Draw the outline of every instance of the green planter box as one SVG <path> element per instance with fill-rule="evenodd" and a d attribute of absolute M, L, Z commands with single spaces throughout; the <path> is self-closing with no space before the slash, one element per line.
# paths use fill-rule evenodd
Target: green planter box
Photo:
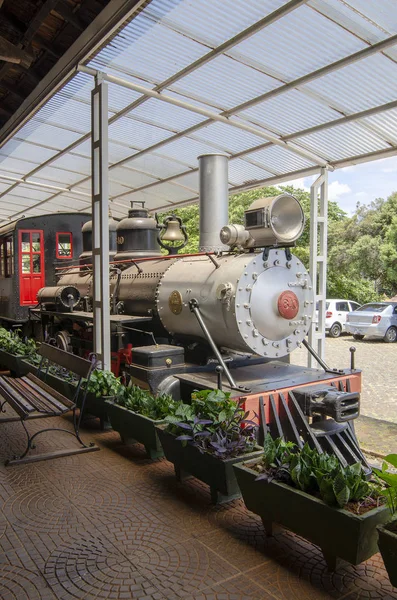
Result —
<path fill-rule="evenodd" d="M 23 355 L 15 355 L 8 352 L 4 350 L 0 349 L 0 366 L 10 370 L 11 374 L 15 376 L 20 377 L 28 373 L 29 371 L 26 361 L 24 360 L 25 356 Z"/>
<path fill-rule="evenodd" d="M 164 425 L 156 428 L 166 459 L 174 464 L 176 476 L 180 481 L 184 476 L 192 475 L 210 486 L 211 496 L 212 503 L 224 503 L 241 496 L 241 495 L 233 469 L 233 465 L 251 458 L 257 458 L 262 455 L 263 449 L 258 446 L 258 450 L 251 453 L 223 460 L 208 453 L 203 453 L 197 448 L 190 444 L 183 446 L 181 441 L 177 440 L 175 435 L 166 432 Z"/>
<path fill-rule="evenodd" d="M 104 396 L 98 397 L 91 393 L 87 393 L 83 413 L 83 417 L 88 414 L 96 417 L 100 419 L 101 428 L 103 431 L 105 422 L 108 422 L 108 412 L 107 414 L 108 403 L 114 400 L 114 396 Z M 79 395 L 77 406 L 81 408 L 82 399 L 83 391 Z"/>
<path fill-rule="evenodd" d="M 267 533 L 271 535 L 272 529 L 272 523 L 278 523 L 310 541 L 320 547 L 329 568 L 334 571 L 339 557 L 354 565 L 359 564 L 378 552 L 376 526 L 385 523 L 390 517 L 390 513 L 386 505 L 376 508 L 362 515 L 356 515 L 346 510 L 330 507 L 321 500 L 290 486 L 274 481 L 267 483 L 263 481 L 254 481 L 259 474 L 249 467 L 257 461 L 251 461 L 247 463 L 235 465 L 234 470 L 246 507 L 261 517 Z"/>
<path fill-rule="evenodd" d="M 379 537 L 378 542 L 379 549 L 382 555 L 391 585 L 397 588 L 397 522 L 395 521 L 391 524 L 378 526 L 378 533 Z M 392 526 L 394 530 L 389 530 Z"/>
<path fill-rule="evenodd" d="M 108 401 L 106 404 L 106 411 L 112 427 L 115 431 L 119 432 L 121 439 L 124 444 L 133 444 L 136 442 L 143 444 L 149 457 L 153 459 L 161 457 L 164 455 L 155 427 L 165 422 L 162 420 L 156 421 L 127 409 L 117 404 Z"/>

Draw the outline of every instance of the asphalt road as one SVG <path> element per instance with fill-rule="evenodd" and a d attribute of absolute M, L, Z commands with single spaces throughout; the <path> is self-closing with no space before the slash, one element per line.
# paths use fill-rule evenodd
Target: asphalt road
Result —
<path fill-rule="evenodd" d="M 349 335 L 344 334 L 339 338 L 326 338 L 326 354 L 325 359 L 330 368 L 350 368 L 350 355 L 349 348 L 352 346 L 356 347 L 355 360 L 355 366 L 363 372 L 363 386 L 361 400 L 361 415 L 390 422 L 397 423 L 397 343 L 387 344 L 380 340 L 368 340 L 356 341 Z M 303 347 L 295 351 L 291 356 L 291 362 L 302 365 L 307 365 L 307 352 Z"/>

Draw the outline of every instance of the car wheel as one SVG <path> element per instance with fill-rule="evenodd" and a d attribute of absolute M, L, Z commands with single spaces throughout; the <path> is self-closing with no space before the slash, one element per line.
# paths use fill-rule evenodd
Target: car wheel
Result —
<path fill-rule="evenodd" d="M 360 340 L 364 339 L 364 335 L 360 334 L 353 334 L 353 338 L 356 340 Z"/>
<path fill-rule="evenodd" d="M 396 342 L 397 338 L 397 329 L 394 327 L 390 327 L 386 332 L 385 336 L 384 337 L 384 341 L 387 343 L 392 343 Z"/>
<path fill-rule="evenodd" d="M 340 324 L 338 323 L 334 323 L 330 329 L 329 331 L 329 335 L 334 338 L 336 338 L 340 336 L 342 331 L 342 328 Z"/>

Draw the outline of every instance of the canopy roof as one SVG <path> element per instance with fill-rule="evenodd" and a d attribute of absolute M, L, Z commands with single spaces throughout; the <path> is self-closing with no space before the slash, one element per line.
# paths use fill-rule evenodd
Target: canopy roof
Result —
<path fill-rule="evenodd" d="M 198 199 L 197 155 L 222 151 L 230 155 L 229 180 L 231 192 L 314 174 L 323 166 L 332 169 L 397 153 L 397 1 L 391 0 L 264 0 L 154 0 L 142 3 L 142 9 L 84 63 L 84 71 L 78 70 L 0 149 L 0 222 L 24 215 L 39 215 L 60 211 L 89 211 L 91 203 L 90 160 L 90 97 L 95 70 L 109 74 L 109 190 L 113 216 L 123 217 L 131 200 L 145 200 L 148 209 L 165 209 Z"/>

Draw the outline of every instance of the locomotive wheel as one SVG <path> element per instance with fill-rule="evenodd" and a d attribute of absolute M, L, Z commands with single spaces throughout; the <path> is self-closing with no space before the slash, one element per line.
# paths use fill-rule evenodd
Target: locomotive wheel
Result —
<path fill-rule="evenodd" d="M 353 338 L 356 340 L 360 340 L 364 339 L 364 335 L 360 334 L 353 334 Z"/>
<path fill-rule="evenodd" d="M 335 338 L 339 337 L 340 336 L 342 332 L 342 328 L 340 324 L 338 323 L 334 323 L 330 329 L 329 332 L 330 337 Z"/>
<path fill-rule="evenodd" d="M 390 327 L 386 332 L 385 336 L 384 337 L 384 341 L 387 343 L 392 343 L 396 342 L 397 338 L 397 329 L 394 327 Z"/>
<path fill-rule="evenodd" d="M 57 332 L 55 338 L 57 347 L 67 352 L 71 352 L 72 350 L 71 342 L 69 333 L 65 330 L 60 330 L 62 331 Z"/>

